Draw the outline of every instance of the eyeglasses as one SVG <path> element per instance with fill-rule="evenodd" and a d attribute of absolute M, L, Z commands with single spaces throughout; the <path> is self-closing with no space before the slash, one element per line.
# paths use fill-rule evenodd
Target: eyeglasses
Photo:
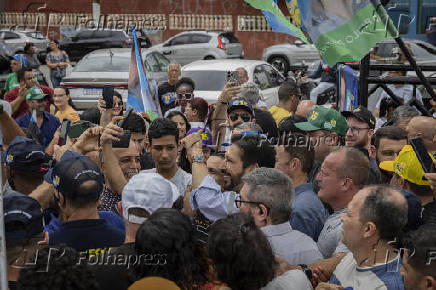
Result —
<path fill-rule="evenodd" d="M 352 134 L 357 134 L 355 133 L 359 134 L 361 130 L 367 130 L 371 129 L 367 127 L 367 128 L 350 127 L 349 127 L 348 130 L 350 130 Z"/>
<path fill-rule="evenodd" d="M 66 95 L 64 94 L 56 94 L 52 96 L 54 97 L 52 98 L 61 98 Z"/>
<path fill-rule="evenodd" d="M 184 94 L 177 94 L 177 99 L 180 99 L 178 100 L 183 99 L 191 99 L 193 94 L 191 93 L 186 93 Z"/>
<path fill-rule="evenodd" d="M 237 208 L 240 208 L 242 204 L 243 203 L 254 204 L 259 205 L 263 203 L 259 202 L 255 202 L 242 200 L 241 198 L 237 198 L 236 200 L 235 198 L 235 203 Z"/>
<path fill-rule="evenodd" d="M 246 113 L 240 114 L 233 113 L 229 115 L 230 120 L 233 122 L 235 122 L 239 117 L 245 122 L 249 122 L 251 119 L 251 115 L 250 115 Z"/>

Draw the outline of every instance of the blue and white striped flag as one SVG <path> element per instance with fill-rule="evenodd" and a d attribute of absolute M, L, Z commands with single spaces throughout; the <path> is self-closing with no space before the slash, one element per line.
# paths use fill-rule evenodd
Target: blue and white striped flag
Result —
<path fill-rule="evenodd" d="M 127 109 L 131 107 L 136 111 L 142 111 L 147 113 L 151 120 L 155 119 L 162 116 L 159 103 L 154 100 L 153 93 L 156 97 L 156 89 L 151 88 L 147 79 L 146 73 L 141 54 L 141 48 L 138 41 L 135 28 L 132 26 L 133 41 L 128 84 L 128 92 Z"/>

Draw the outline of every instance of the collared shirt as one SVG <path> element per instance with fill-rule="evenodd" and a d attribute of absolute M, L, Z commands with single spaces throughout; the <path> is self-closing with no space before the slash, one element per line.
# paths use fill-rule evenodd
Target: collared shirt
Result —
<path fill-rule="evenodd" d="M 320 253 L 316 244 L 310 237 L 296 230 L 293 230 L 291 225 L 287 222 L 281 224 L 264 226 L 261 229 L 269 241 L 275 255 L 286 260 L 286 262 L 293 265 L 304 264 L 310 264 L 323 258 L 321 253 Z"/>
<path fill-rule="evenodd" d="M 400 290 L 404 289 L 403 279 L 399 271 L 401 267 L 401 259 L 399 254 L 393 260 L 386 263 L 378 264 L 371 267 L 358 267 L 352 253 L 348 253 L 337 266 L 329 281 L 330 283 L 340 285 L 345 289 L 352 289 L 356 290 L 365 289 L 377 289 Z"/>
<path fill-rule="evenodd" d="M 237 194 L 231 191 L 221 192 L 221 187 L 215 181 L 211 176 L 207 175 L 202 181 L 199 187 L 195 189 L 191 192 L 190 198 L 190 202 L 192 210 L 198 209 L 206 218 L 212 222 L 224 218 L 229 214 L 239 212 L 239 210 L 236 206 L 234 201 Z"/>
<path fill-rule="evenodd" d="M 327 210 L 322 203 L 316 194 L 313 192 L 312 183 L 308 183 L 297 186 L 295 189 L 295 195 L 291 213 L 290 223 L 293 228 L 311 237 L 316 242 L 320 233 L 329 214 Z"/>
<path fill-rule="evenodd" d="M 55 133 L 58 127 L 61 125 L 58 118 L 53 115 L 49 113 L 44 111 L 43 114 L 43 121 L 40 128 L 42 134 L 44 138 L 43 143 L 44 144 L 42 144 L 44 148 L 48 146 L 48 145 L 52 140 Z M 31 115 L 30 111 L 28 113 L 22 116 L 16 120 L 17 124 L 21 127 L 28 128 L 30 123 Z"/>
<path fill-rule="evenodd" d="M 340 219 L 342 215 L 348 210 L 346 208 L 335 212 L 328 217 L 320 234 L 317 241 L 318 247 L 322 254 L 325 259 L 333 256 L 331 255 L 341 252 L 349 252 L 348 248 L 342 243 L 342 232 L 341 234 L 343 224 Z"/>
<path fill-rule="evenodd" d="M 45 94 L 49 95 L 49 102 L 47 102 L 46 109 L 44 109 L 48 112 L 50 112 L 50 104 L 53 104 L 53 91 L 54 90 L 49 87 L 37 84 L 36 86 L 40 88 L 41 88 L 44 93 Z M 13 118 L 17 119 L 22 116 L 26 114 L 28 111 L 28 107 L 26 101 L 24 100 L 20 105 L 18 109 L 12 116 Z M 19 92 L 19 87 L 16 87 L 5 94 L 4 99 L 5 100 L 9 102 L 11 102 L 15 100 L 18 96 Z"/>

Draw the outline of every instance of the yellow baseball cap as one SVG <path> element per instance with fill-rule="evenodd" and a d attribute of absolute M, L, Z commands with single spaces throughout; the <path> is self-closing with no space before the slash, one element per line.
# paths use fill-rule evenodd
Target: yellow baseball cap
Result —
<path fill-rule="evenodd" d="M 405 145 L 397 157 L 394 161 L 384 161 L 379 164 L 380 168 L 387 171 L 394 172 L 406 180 L 417 185 L 430 185 L 428 181 L 423 179 L 425 173 L 420 163 L 412 146 L 410 145 Z M 433 156 L 429 153 L 430 157 L 435 160 Z"/>

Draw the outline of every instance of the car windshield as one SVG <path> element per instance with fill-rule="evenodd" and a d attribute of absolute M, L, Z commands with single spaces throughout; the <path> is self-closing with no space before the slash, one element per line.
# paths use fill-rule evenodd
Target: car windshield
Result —
<path fill-rule="evenodd" d="M 191 78 L 195 83 L 195 90 L 204 91 L 221 91 L 226 83 L 227 75 L 227 71 L 206 71 L 203 70 L 199 71 L 183 71 L 181 76 Z"/>
<path fill-rule="evenodd" d="M 76 67 L 74 71 L 79 72 L 128 72 L 130 63 L 130 57 L 119 57 L 115 56 L 111 57 L 101 55 L 103 56 L 88 57 L 79 62 Z"/>
<path fill-rule="evenodd" d="M 45 39 L 44 35 L 40 32 L 39 31 L 37 32 L 32 31 L 34 32 L 26 32 L 25 35 L 32 38 L 39 39 Z"/>

